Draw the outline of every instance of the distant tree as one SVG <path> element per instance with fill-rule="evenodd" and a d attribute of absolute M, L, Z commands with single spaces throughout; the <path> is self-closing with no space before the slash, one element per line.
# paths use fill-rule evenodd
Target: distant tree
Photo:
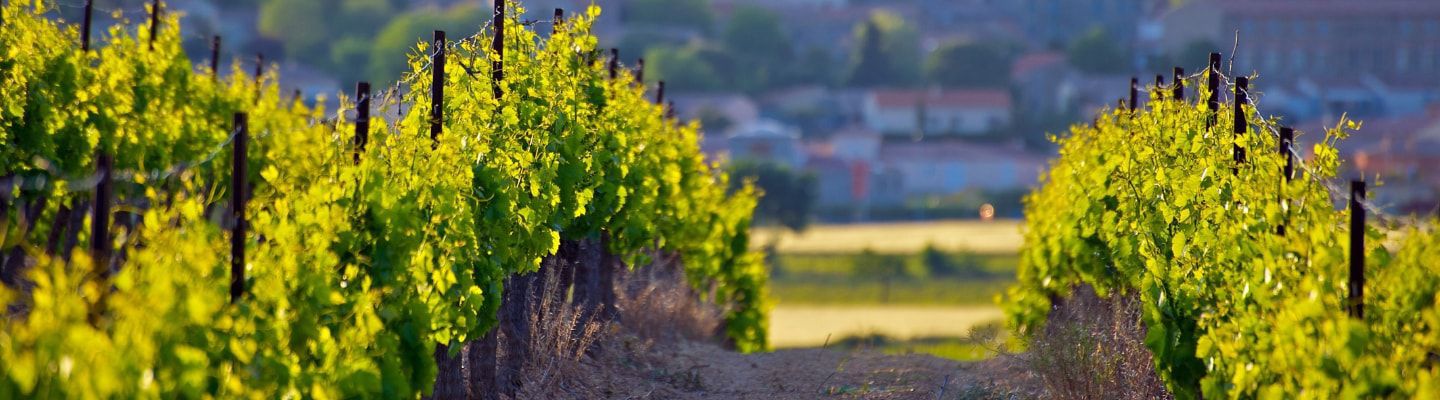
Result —
<path fill-rule="evenodd" d="M 475 3 L 462 3 L 445 10 L 432 7 L 421 8 L 404 13 L 390 21 L 373 40 L 367 73 L 375 82 L 384 82 L 399 78 L 401 73 L 408 71 L 407 62 L 419 43 L 430 39 L 433 30 L 446 30 L 451 38 L 465 37 L 475 33 L 479 26 L 476 22 L 489 17 L 488 10 L 482 12 Z"/>
<path fill-rule="evenodd" d="M 360 38 L 368 39 L 374 37 L 376 33 L 376 28 L 385 25 L 390 19 L 394 17 L 397 10 L 390 0 L 339 0 L 339 14 L 340 20 L 335 24 L 333 32 L 335 37 Z"/>
<path fill-rule="evenodd" d="M 886 75 L 892 70 L 890 59 L 883 54 L 881 33 L 875 23 L 867 22 L 864 26 L 864 33 L 859 36 L 861 46 L 858 51 L 849 78 L 849 83 L 853 85 L 866 86 L 875 86 L 884 84 Z"/>
<path fill-rule="evenodd" d="M 630 0 L 624 4 L 622 14 L 625 22 L 632 24 L 641 24 L 688 27 L 696 28 L 703 32 L 710 32 L 714 19 L 708 0 Z"/>
<path fill-rule="evenodd" d="M 261 35 L 266 38 L 279 40 L 284 43 L 285 55 L 290 58 L 314 65 L 324 65 L 328 63 L 330 54 L 328 50 L 331 37 L 330 19 L 316 17 L 325 15 L 335 1 L 300 1 L 266 0 L 261 6 L 259 11 L 258 28 Z"/>
<path fill-rule="evenodd" d="M 663 46 L 652 48 L 645 53 L 647 72 L 647 80 L 666 80 L 667 86 L 678 91 L 712 91 L 728 87 L 728 74 L 717 70 L 716 64 L 725 65 L 724 60 L 729 56 L 722 51 L 698 42 L 681 47 Z"/>
<path fill-rule="evenodd" d="M 762 245 L 761 251 L 764 257 L 765 265 L 769 267 L 772 277 L 778 277 L 786 275 L 786 270 L 779 253 L 778 249 L 779 235 L 773 237 L 770 241 Z"/>
<path fill-rule="evenodd" d="M 767 62 L 781 61 L 790 56 L 792 51 L 789 37 L 781 28 L 782 21 L 778 15 L 766 9 L 754 6 L 742 6 L 735 11 L 728 23 L 723 34 L 722 39 L 726 47 L 737 56 L 750 57 Z"/>
<path fill-rule="evenodd" d="M 1130 59 L 1128 51 L 1124 48 L 1102 28 L 1096 27 L 1072 41 L 1067 50 L 1067 58 L 1071 65 L 1084 72 L 1091 73 L 1120 73 L 1130 69 Z"/>
<path fill-rule="evenodd" d="M 258 28 L 263 38 L 283 43 L 284 52 L 286 57 L 317 67 L 329 69 L 341 78 L 356 78 L 363 75 L 369 52 L 357 49 L 355 43 L 364 43 L 374 38 L 375 27 L 384 25 L 394 15 L 394 8 L 390 0 L 317 0 L 309 1 L 265 0 L 260 3 Z"/>
<path fill-rule="evenodd" d="M 918 82 L 920 73 L 919 66 L 918 33 L 900 17 L 884 11 L 872 14 L 870 18 L 856 27 L 854 43 L 859 43 L 859 51 L 853 51 L 847 82 L 852 85 L 864 87 L 889 86 L 909 86 Z"/>
<path fill-rule="evenodd" d="M 253 10 L 265 0 L 215 0 L 209 2 L 216 6 L 225 9 Z"/>
<path fill-rule="evenodd" d="M 347 37 L 337 41 L 330 49 L 330 63 L 336 68 L 332 68 L 335 78 L 343 82 L 353 82 L 367 79 L 366 69 L 370 63 L 372 55 L 372 40 L 363 39 L 358 37 Z"/>
<path fill-rule="evenodd" d="M 924 66 L 927 80 L 931 83 L 946 87 L 969 88 L 983 87 L 990 88 L 1003 88 L 1009 86 L 1009 73 L 1012 60 L 1009 50 L 998 44 L 972 41 L 955 41 L 943 45 L 930 54 Z"/>
<path fill-rule="evenodd" d="M 811 47 L 800 54 L 798 59 L 793 62 L 784 64 L 789 67 L 777 83 L 784 85 L 798 85 L 811 84 L 830 85 L 836 83 L 838 72 L 842 69 L 837 67 L 837 60 L 830 52 L 823 48 Z"/>
<path fill-rule="evenodd" d="M 928 243 L 921 251 L 921 261 L 930 275 L 940 277 L 977 278 L 988 275 L 981 266 L 978 259 L 973 253 L 963 252 L 953 255 L 941 250 L 933 243 Z"/>
<path fill-rule="evenodd" d="M 857 277 L 868 279 L 877 279 L 881 281 L 882 287 L 880 302 L 887 304 L 890 300 L 890 294 L 894 281 L 905 276 L 907 270 L 904 258 L 897 255 L 881 254 L 867 247 L 854 259 L 854 272 Z"/>
<path fill-rule="evenodd" d="M 781 18 L 769 10 L 753 6 L 743 6 L 736 10 L 726 25 L 721 39 L 727 52 L 731 55 L 737 71 L 731 71 L 732 84 L 741 89 L 749 91 L 758 90 L 772 86 L 784 76 L 788 66 L 793 64 L 793 51 L 789 37 L 781 28 Z"/>
<path fill-rule="evenodd" d="M 666 35 L 662 33 L 653 31 L 640 30 L 627 32 L 621 39 L 616 46 L 620 51 L 623 56 L 627 55 L 631 56 L 647 54 L 650 50 L 661 47 L 682 47 L 686 45 L 686 41 L 678 39 L 670 35 Z"/>
<path fill-rule="evenodd" d="M 952 275 L 955 271 L 955 265 L 944 252 L 940 250 L 932 243 L 927 243 L 922 250 L 921 255 L 922 262 L 929 273 L 933 276 L 947 276 Z"/>
<path fill-rule="evenodd" d="M 732 185 L 737 186 L 747 179 L 753 179 L 756 185 L 763 193 L 755 212 L 757 222 L 782 225 L 796 232 L 804 231 L 814 213 L 818 185 L 816 177 L 812 174 L 795 171 L 783 165 L 771 162 L 739 160 L 731 163 L 730 172 Z"/>
<path fill-rule="evenodd" d="M 706 107 L 699 109 L 697 117 L 705 131 L 715 135 L 718 135 L 726 131 L 733 123 L 729 117 L 715 108 Z"/>

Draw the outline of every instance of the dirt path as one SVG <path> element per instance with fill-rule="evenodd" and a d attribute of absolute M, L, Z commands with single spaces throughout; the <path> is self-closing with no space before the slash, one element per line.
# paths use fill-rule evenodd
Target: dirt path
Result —
<path fill-rule="evenodd" d="M 632 342 L 630 355 L 594 367 L 609 370 L 592 394 L 607 398 L 666 399 L 819 399 L 842 398 L 883 399 L 962 399 L 1008 397 L 1000 394 L 1016 392 L 1014 388 L 1024 386 L 1024 375 L 1010 358 L 1005 358 L 975 363 L 964 363 L 923 355 L 892 356 L 865 351 L 847 351 L 828 349 L 802 349 L 747 355 L 727 351 L 710 344 L 687 343 L 646 347 Z"/>

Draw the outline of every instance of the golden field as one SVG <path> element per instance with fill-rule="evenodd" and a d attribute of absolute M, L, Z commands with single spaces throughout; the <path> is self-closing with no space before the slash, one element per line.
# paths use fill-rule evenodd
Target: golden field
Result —
<path fill-rule="evenodd" d="M 795 306 L 779 305 L 772 311 L 769 338 L 771 346 L 778 348 L 811 347 L 824 345 L 828 337 L 832 343 L 846 337 L 879 334 L 902 340 L 927 337 L 966 337 L 973 326 L 1001 321 L 1003 315 L 1002 310 L 995 306 L 978 305 L 974 306 L 940 306 L 882 305 L 866 306 L 844 305 L 812 306 Z"/>

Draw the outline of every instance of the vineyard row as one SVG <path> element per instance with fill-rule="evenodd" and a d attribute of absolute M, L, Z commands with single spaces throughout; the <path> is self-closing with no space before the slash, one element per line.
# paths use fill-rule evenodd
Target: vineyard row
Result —
<path fill-rule="evenodd" d="M 598 7 L 564 21 L 558 9 L 553 31 L 543 39 L 516 19 L 522 12 L 515 3 L 497 2 L 493 32 L 451 42 L 438 30 L 433 41 L 420 43 L 397 89 L 378 99 L 360 82 L 353 104 L 342 98 L 341 110 L 355 110 L 355 120 L 281 99 L 275 81 L 259 67 L 253 80 L 236 71 L 221 80 L 216 39 L 208 72 L 198 72 L 180 50 L 178 25 L 154 1 L 148 30 L 113 26 L 104 46 L 90 48 L 89 3 L 79 32 L 46 19 L 44 1 L 18 1 L 1 7 L 0 68 L 8 83 L 0 92 L 0 175 L 4 175 L 0 303 L 7 304 L 7 323 L 0 327 L 0 397 L 42 398 L 153 397 L 273 397 L 289 393 L 320 397 L 410 397 L 466 390 L 515 390 L 495 374 L 524 360 L 533 293 L 552 275 L 574 291 L 574 305 L 601 320 L 617 319 L 615 277 L 627 270 L 677 261 L 694 293 L 723 307 L 725 337 L 743 352 L 765 349 L 765 270 L 748 245 L 749 220 L 758 194 L 747 183 L 734 183 L 700 153 L 698 126 L 677 122 L 664 106 L 663 83 L 651 103 L 639 74 L 620 70 L 615 49 L 604 63 L 589 30 Z M 375 106 L 402 110 L 392 122 L 370 116 Z"/>
<path fill-rule="evenodd" d="M 1353 181 L 1348 192 L 1332 183 L 1342 162 L 1335 145 L 1362 126 L 1343 118 L 1305 153 L 1296 148 L 1297 131 L 1258 111 L 1252 77 L 1223 78 L 1220 54 L 1212 54 L 1201 74 L 1188 76 L 1178 67 L 1168 92 L 1159 76 L 1146 108 L 1139 106 L 1139 79 L 1131 79 L 1128 104 L 1098 114 L 1093 124 L 1075 126 L 1058 140 L 1059 156 L 1042 176 L 1041 186 L 1025 198 L 1027 220 L 1017 284 L 1002 298 L 1009 322 L 1024 339 L 1047 335 L 1049 312 L 1079 287 L 1090 287 L 1102 295 L 1138 299 L 1145 345 L 1152 355 L 1156 372 L 1176 398 L 1430 398 L 1440 394 L 1440 305 L 1440 239 L 1433 220 L 1401 225 L 1368 203 L 1364 181 Z M 1197 102 L 1186 102 L 1184 87 L 1196 80 L 1204 85 Z M 1222 104 L 1223 83 L 1233 88 L 1233 102 Z M 1349 207 L 1337 210 L 1335 200 L 1347 197 Z M 1379 216 L 1379 224 L 1368 223 L 1367 214 Z"/>

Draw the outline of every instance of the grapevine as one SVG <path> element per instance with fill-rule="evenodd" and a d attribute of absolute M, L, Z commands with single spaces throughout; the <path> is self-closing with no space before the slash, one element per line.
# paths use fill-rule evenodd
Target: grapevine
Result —
<path fill-rule="evenodd" d="M 1341 162 L 1335 144 L 1361 127 L 1348 119 L 1323 132 L 1292 180 L 1284 176 L 1285 153 L 1277 151 L 1279 120 L 1262 116 L 1251 104 L 1242 105 L 1247 134 L 1230 134 L 1235 118 L 1233 104 L 1213 113 L 1201 105 L 1166 99 L 1157 90 L 1146 109 L 1103 111 L 1092 125 L 1076 125 L 1059 142 L 1060 152 L 1042 178 L 1041 187 L 1025 199 L 1027 219 L 1018 282 L 1003 298 L 1010 324 L 1024 337 L 1042 327 L 1053 299 L 1065 296 L 1077 285 L 1090 285 L 1100 293 L 1136 296 L 1142 301 L 1147 346 L 1154 355 L 1156 369 L 1178 398 L 1366 398 L 1377 397 L 1428 398 L 1438 395 L 1440 368 L 1426 357 L 1440 352 L 1440 287 L 1435 222 L 1411 226 L 1371 225 L 1366 230 L 1366 269 L 1370 281 L 1365 319 L 1353 319 L 1346 313 L 1349 209 L 1337 210 L 1327 182 L 1335 178 Z M 1237 162 L 1233 151 L 1238 147 L 1248 156 Z"/>
<path fill-rule="evenodd" d="M 418 44 L 396 95 L 378 106 L 405 111 L 392 121 L 372 118 L 369 144 L 362 150 L 352 144 L 348 98 L 333 112 L 281 98 L 274 72 L 251 78 L 235 63 L 226 77 L 199 70 L 181 52 L 177 17 L 166 16 L 150 51 L 149 31 L 118 24 L 88 53 L 75 44 L 76 30 L 42 17 L 48 6 L 42 1 L 13 1 L 4 6 L 0 38 L 0 176 L 11 177 L 2 197 L 19 205 L 49 199 L 36 222 L 56 219 L 62 204 L 79 205 L 89 198 L 97 153 L 114 155 L 122 225 L 109 245 L 125 254 L 112 266 L 96 265 L 84 251 L 52 256 L 43 249 L 52 224 L 7 224 L 2 246 L 25 254 L 21 286 L 0 286 L 0 302 L 16 311 L 0 327 L 0 397 L 38 398 L 173 397 L 271 398 L 284 396 L 413 398 L 430 391 L 435 378 L 434 348 L 472 341 L 494 328 L 506 277 L 534 272 L 564 241 L 607 238 L 608 250 L 638 267 L 657 252 L 679 255 L 693 286 L 727 308 L 726 332 L 743 352 L 766 349 L 766 270 L 747 244 L 750 218 L 758 193 L 748 185 L 728 193 L 729 177 L 699 152 L 699 126 L 668 119 L 628 73 L 610 80 L 589 30 L 600 9 L 594 6 L 544 39 L 518 22 L 519 6 L 507 16 L 501 98 L 495 98 L 488 65 L 498 58 L 484 35 L 448 43 L 444 131 L 433 142 L 429 134 L 430 42 Z M 225 220 L 233 113 L 249 115 L 250 215 L 244 296 L 232 303 L 227 295 L 229 230 Z M 91 240 L 88 228 L 72 231 L 83 249 Z"/>

